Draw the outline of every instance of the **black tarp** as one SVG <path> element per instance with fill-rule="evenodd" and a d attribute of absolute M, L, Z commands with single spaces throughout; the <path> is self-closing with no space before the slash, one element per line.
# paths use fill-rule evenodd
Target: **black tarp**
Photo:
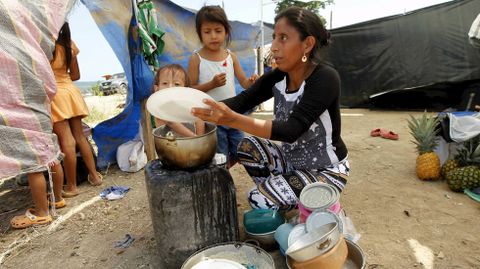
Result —
<path fill-rule="evenodd" d="M 429 85 L 457 85 L 461 82 L 480 80 L 480 49 L 476 48 L 469 43 L 467 34 L 472 23 L 480 11 L 480 0 L 457 0 L 413 11 L 409 13 L 387 17 L 331 30 L 333 42 L 326 51 L 326 60 L 334 64 L 342 79 L 342 105 L 351 107 L 362 106 L 370 102 L 370 96 L 379 96 L 385 92 L 421 87 L 424 91 L 429 89 Z M 428 102 L 427 98 L 419 102 Z M 439 86 L 430 89 L 438 90 Z"/>

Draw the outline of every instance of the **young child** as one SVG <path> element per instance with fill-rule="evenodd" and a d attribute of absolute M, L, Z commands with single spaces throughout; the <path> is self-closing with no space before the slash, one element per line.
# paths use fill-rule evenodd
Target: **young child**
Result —
<path fill-rule="evenodd" d="M 28 173 L 28 181 L 30 188 L 34 205 L 34 208 L 29 208 L 24 215 L 15 216 L 10 222 L 11 226 L 16 229 L 21 229 L 39 225 L 45 225 L 51 223 L 53 220 L 52 216 L 49 211 L 49 202 L 50 204 L 52 199 L 51 195 L 49 200 L 47 197 L 47 184 L 43 172 Z M 62 197 L 62 191 L 64 176 L 63 170 L 61 165 L 58 163 L 51 166 L 52 175 L 53 191 L 55 199 L 54 203 L 54 207 L 58 209 L 66 206 L 66 202 Z"/>
<path fill-rule="evenodd" d="M 172 87 L 187 87 L 188 83 L 187 74 L 183 67 L 177 64 L 169 64 L 159 69 L 156 74 L 153 89 L 154 92 L 164 89 Z M 181 136 L 187 137 L 191 137 L 204 134 L 205 130 L 205 122 L 199 119 L 194 124 L 194 132 L 185 126 L 181 123 L 164 121 L 160 119 L 156 118 L 154 120 L 156 128 L 162 125 L 167 125 L 177 134 Z"/>
<path fill-rule="evenodd" d="M 198 12 L 196 16 L 196 31 L 203 46 L 200 50 L 194 52 L 189 60 L 188 75 L 192 87 L 207 93 L 216 101 L 219 101 L 236 96 L 234 79 L 237 78 L 243 88 L 248 88 L 257 79 L 257 75 L 247 78 L 236 55 L 225 47 L 229 45 L 231 37 L 231 28 L 224 10 L 218 6 L 204 6 Z M 238 144 L 244 136 L 242 131 L 224 126 L 217 126 L 217 151 L 226 155 L 228 159 L 228 166 L 231 167 L 237 160 L 236 153 Z"/>

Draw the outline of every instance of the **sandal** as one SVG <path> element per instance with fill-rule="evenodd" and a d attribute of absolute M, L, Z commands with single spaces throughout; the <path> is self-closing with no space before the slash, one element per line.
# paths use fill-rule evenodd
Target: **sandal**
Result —
<path fill-rule="evenodd" d="M 28 209 L 24 215 L 16 216 L 12 218 L 10 222 L 12 227 L 16 229 L 21 229 L 31 227 L 33 226 L 44 225 L 48 224 L 52 222 L 52 218 L 50 214 L 44 217 L 37 216 L 33 214 L 34 210 L 32 209 Z"/>
<path fill-rule="evenodd" d="M 381 136 L 382 131 L 383 132 L 387 132 L 385 130 L 378 128 L 377 129 L 373 129 L 370 133 L 370 134 L 372 137 L 376 137 Z"/>
<path fill-rule="evenodd" d="M 72 192 L 62 190 L 62 197 L 65 198 L 71 198 L 76 196 L 80 194 L 79 193 L 78 191 Z"/>
<path fill-rule="evenodd" d="M 398 134 L 393 132 L 394 131 L 389 131 L 387 132 L 382 132 L 381 134 L 382 138 L 394 140 L 398 140 L 399 139 L 399 135 Z"/>
<path fill-rule="evenodd" d="M 55 208 L 58 209 L 65 207 L 67 205 L 65 199 L 62 198 L 61 200 L 54 203 Z M 50 194 L 47 194 L 47 199 L 49 206 L 51 205 L 50 196 L 51 198 Z M 63 195 L 63 192 L 62 193 Z"/>
<path fill-rule="evenodd" d="M 55 208 L 58 209 L 66 207 L 67 204 L 66 203 L 65 199 L 61 199 L 61 200 L 54 203 Z"/>
<path fill-rule="evenodd" d="M 102 185 L 103 181 L 103 176 L 98 172 L 96 172 L 100 179 L 100 182 L 98 183 L 93 182 L 92 178 L 91 178 L 89 174 L 87 178 L 89 183 L 93 186 L 98 186 Z"/>

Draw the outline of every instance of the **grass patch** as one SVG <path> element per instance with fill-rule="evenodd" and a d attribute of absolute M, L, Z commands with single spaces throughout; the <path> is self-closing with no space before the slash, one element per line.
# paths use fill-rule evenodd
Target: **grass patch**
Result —
<path fill-rule="evenodd" d="M 94 107 L 90 109 L 89 114 L 88 116 L 83 119 L 83 121 L 92 127 L 101 122 L 109 118 L 109 114 L 108 116 L 107 114 L 102 112 Z"/>

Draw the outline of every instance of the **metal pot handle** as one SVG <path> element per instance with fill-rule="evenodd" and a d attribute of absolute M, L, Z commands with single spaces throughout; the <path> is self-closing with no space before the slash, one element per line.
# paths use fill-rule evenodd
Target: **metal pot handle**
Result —
<path fill-rule="evenodd" d="M 256 247 L 260 247 L 260 245 L 259 241 L 252 239 L 248 239 L 243 242 L 245 243 L 249 243 L 255 245 Z"/>
<path fill-rule="evenodd" d="M 318 250 L 323 250 L 327 249 L 330 245 L 332 240 L 330 239 L 332 238 L 327 238 L 325 241 L 320 243 L 317 247 Z"/>

